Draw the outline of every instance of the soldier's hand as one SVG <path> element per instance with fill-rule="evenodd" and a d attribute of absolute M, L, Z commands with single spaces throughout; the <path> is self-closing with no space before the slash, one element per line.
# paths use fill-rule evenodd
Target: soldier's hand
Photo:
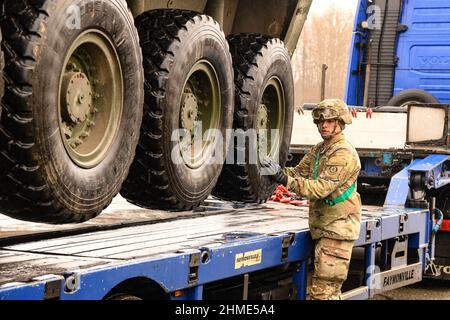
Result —
<path fill-rule="evenodd" d="M 267 156 L 261 161 L 261 167 L 266 170 L 265 171 L 265 172 L 272 181 L 282 185 L 286 186 L 288 182 L 288 178 L 283 171 L 280 165 L 274 161 L 274 160 Z"/>

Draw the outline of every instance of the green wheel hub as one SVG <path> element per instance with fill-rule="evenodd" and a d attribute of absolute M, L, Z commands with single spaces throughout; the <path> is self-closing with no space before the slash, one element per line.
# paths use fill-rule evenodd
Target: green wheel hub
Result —
<path fill-rule="evenodd" d="M 183 93 L 183 100 L 181 112 L 181 118 L 182 124 L 181 122 L 182 127 L 190 132 L 194 132 L 199 111 L 198 108 L 198 103 L 197 99 L 193 93 Z"/>
<path fill-rule="evenodd" d="M 214 140 L 214 131 L 210 129 L 219 129 L 221 104 L 220 89 L 218 77 L 212 65 L 207 60 L 201 60 L 194 65 L 189 74 L 182 93 L 180 111 L 180 129 L 184 129 L 187 132 L 191 139 L 180 139 L 181 151 L 185 164 L 192 169 L 196 169 L 202 166 L 211 155 L 213 150 Z"/>
<path fill-rule="evenodd" d="M 90 81 L 84 73 L 76 72 L 68 72 L 64 75 L 63 82 L 63 88 L 62 93 L 64 96 L 62 103 L 63 108 L 61 110 L 64 122 L 80 123 L 84 122 L 88 117 L 89 112 L 92 105 L 92 87 Z"/>
<path fill-rule="evenodd" d="M 58 105 L 59 115 L 59 125 L 64 145 L 69 157 L 80 167 L 88 169 L 97 166 L 105 159 L 118 131 L 123 107 L 123 81 L 120 63 L 117 53 L 108 37 L 103 32 L 96 30 L 88 30 L 81 34 L 71 46 L 66 57 L 60 78 L 59 101 Z"/>
<path fill-rule="evenodd" d="M 268 156 L 273 157 L 277 156 L 280 149 L 283 138 L 283 134 L 282 134 L 284 127 L 285 115 L 286 109 L 284 97 L 284 91 L 280 80 L 276 77 L 272 77 L 268 82 L 264 90 L 263 96 L 257 114 L 256 121 L 256 126 L 258 138 L 258 147 L 260 152 L 266 151 Z"/>

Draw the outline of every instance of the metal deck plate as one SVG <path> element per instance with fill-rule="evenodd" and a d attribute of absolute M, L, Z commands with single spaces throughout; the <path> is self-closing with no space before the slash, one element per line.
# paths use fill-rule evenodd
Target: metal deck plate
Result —
<path fill-rule="evenodd" d="M 162 222 L 154 219 L 141 219 L 150 210 L 139 209 L 137 213 L 139 225 L 133 225 L 132 214 L 128 218 L 130 226 L 124 221 L 118 224 L 116 220 L 111 224 L 112 228 L 108 230 L 106 221 L 101 222 L 106 229 L 102 231 L 91 231 L 92 223 L 83 226 L 77 226 L 77 235 L 63 236 L 51 239 L 52 231 L 47 231 L 48 240 L 37 241 L 33 240 L 33 231 L 28 232 L 29 241 L 19 238 L 21 243 L 0 248 L 0 285 L 14 281 L 27 282 L 35 277 L 50 274 L 62 274 L 67 271 L 80 270 L 101 266 L 109 266 L 132 260 L 155 259 L 173 255 L 177 252 L 205 247 L 216 247 L 232 241 L 255 238 L 259 236 L 292 232 L 308 232 L 308 208 L 275 203 L 259 206 L 251 206 L 238 208 L 234 205 L 212 201 L 199 212 L 181 216 L 171 221 Z M 383 215 L 398 214 L 398 210 L 385 211 L 375 207 L 366 207 L 363 214 L 363 221 L 375 219 Z M 42 230 L 38 229 L 38 237 L 42 236 Z"/>

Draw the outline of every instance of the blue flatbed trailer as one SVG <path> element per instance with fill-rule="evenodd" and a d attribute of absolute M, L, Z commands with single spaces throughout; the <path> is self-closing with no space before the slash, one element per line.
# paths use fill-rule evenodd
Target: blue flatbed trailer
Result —
<path fill-rule="evenodd" d="M 307 299 L 307 285 L 313 246 L 308 227 L 308 208 L 271 202 L 264 205 L 243 206 L 210 200 L 197 212 L 179 218 L 156 222 L 152 220 L 106 225 L 95 232 L 90 228 L 79 227 L 75 231 L 70 229 L 55 234 L 50 231 L 0 239 L 0 300 L 44 300 L 49 299 L 82 300 L 120 299 L 134 297 L 146 299 L 196 300 L 227 299 L 240 300 Z M 396 207 L 364 207 L 361 225 L 361 233 L 354 252 L 362 255 L 362 259 L 355 257 L 352 265 L 360 260 L 359 281 L 349 286 L 343 299 L 367 299 L 379 293 L 421 281 L 429 262 L 431 229 L 433 224 L 428 209 L 408 209 Z"/>

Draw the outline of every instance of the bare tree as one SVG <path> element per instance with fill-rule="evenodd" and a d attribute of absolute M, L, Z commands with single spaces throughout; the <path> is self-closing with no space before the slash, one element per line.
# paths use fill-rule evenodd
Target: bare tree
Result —
<path fill-rule="evenodd" d="M 310 14 L 306 23 L 296 51 L 293 57 L 293 61 L 295 85 L 295 97 L 296 105 L 299 106 L 306 102 L 318 102 L 321 97 L 321 84 L 322 64 L 328 65 L 325 95 L 326 98 L 344 98 L 346 76 L 349 56 L 350 45 L 354 22 L 354 18 L 356 10 L 356 0 L 315 0 L 317 3 Z M 353 9 L 347 6 L 343 8 L 341 5 L 343 1 L 350 1 L 355 4 Z"/>

